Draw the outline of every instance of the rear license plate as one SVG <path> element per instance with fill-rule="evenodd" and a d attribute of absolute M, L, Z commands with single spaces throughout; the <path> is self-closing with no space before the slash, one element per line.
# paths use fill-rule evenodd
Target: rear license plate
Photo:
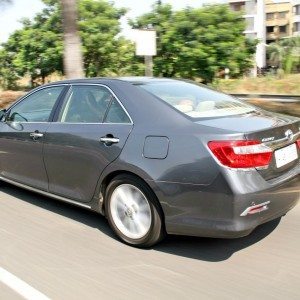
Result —
<path fill-rule="evenodd" d="M 277 169 L 297 159 L 298 157 L 297 148 L 296 144 L 293 144 L 278 150 L 276 151 L 275 152 L 275 157 Z"/>

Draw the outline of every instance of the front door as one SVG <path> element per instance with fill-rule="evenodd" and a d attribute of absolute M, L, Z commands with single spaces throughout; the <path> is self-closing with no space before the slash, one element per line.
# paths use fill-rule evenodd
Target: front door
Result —
<path fill-rule="evenodd" d="M 49 192 L 78 201 L 87 202 L 91 200 L 94 194 L 97 183 L 102 172 L 105 167 L 119 156 L 132 128 L 132 123 L 128 115 L 118 101 L 106 87 L 99 85 L 73 85 L 64 102 L 55 122 L 51 123 L 46 133 L 45 138 L 44 159 L 49 179 Z"/>
<path fill-rule="evenodd" d="M 48 191 L 48 180 L 43 160 L 43 145 L 45 132 L 49 126 L 49 119 L 52 111 L 65 86 L 54 86 L 40 89 L 27 96 L 11 108 L 8 113 L 7 119 L 0 122 L 0 173 L 2 177 L 40 189 Z"/>

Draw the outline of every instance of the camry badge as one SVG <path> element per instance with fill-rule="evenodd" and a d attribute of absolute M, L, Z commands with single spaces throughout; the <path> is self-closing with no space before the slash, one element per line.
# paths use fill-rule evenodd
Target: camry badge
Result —
<path fill-rule="evenodd" d="M 263 137 L 262 142 L 266 142 L 273 141 L 275 137 L 266 137 L 268 138 L 264 138 Z"/>
<path fill-rule="evenodd" d="M 293 138 L 293 131 L 289 129 L 289 131 L 288 129 L 285 133 L 286 138 L 291 141 Z"/>

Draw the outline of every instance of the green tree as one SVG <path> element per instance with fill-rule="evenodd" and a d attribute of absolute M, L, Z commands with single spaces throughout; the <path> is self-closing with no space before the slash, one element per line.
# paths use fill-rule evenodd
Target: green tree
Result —
<path fill-rule="evenodd" d="M 284 39 L 274 43 L 271 43 L 267 49 L 267 54 L 269 58 L 269 63 L 272 65 L 284 70 L 284 72 L 288 74 L 294 71 L 298 71 L 300 68 L 300 37 L 294 37 L 290 38 Z"/>
<path fill-rule="evenodd" d="M 211 5 L 200 8 L 187 8 L 180 11 L 174 12 L 169 4 L 162 4 L 158 2 L 153 6 L 153 10 L 149 13 L 145 14 L 130 22 L 134 28 L 142 28 L 151 24 L 156 29 L 158 37 L 158 53 L 154 60 L 154 74 L 170 77 L 177 76 L 189 78 L 200 78 L 206 82 L 212 81 L 216 74 L 229 67 L 231 76 L 239 76 L 252 66 L 256 42 L 247 40 L 243 34 L 245 27 L 244 21 L 240 14 L 230 10 L 227 5 Z"/>
<path fill-rule="evenodd" d="M 269 58 L 269 63 L 281 69 L 282 69 L 282 65 L 285 53 L 283 47 L 278 43 L 272 43 L 268 46 L 267 51 Z"/>
<path fill-rule="evenodd" d="M 17 75 L 11 67 L 12 57 L 11 59 L 10 53 L 6 52 L 4 49 L 0 48 L 0 85 L 5 87 L 14 88 L 15 86 L 15 80 L 16 82 L 18 76 Z M 0 0 L 0 7 L 3 9 L 7 4 L 11 4 L 13 2 L 10 0 Z"/>
<path fill-rule="evenodd" d="M 3 49 L 0 49 L 0 85 L 5 88 L 12 89 L 16 87 L 16 80 L 18 79 L 18 75 L 14 68 L 12 66 L 12 58 L 10 54 Z"/>
<path fill-rule="evenodd" d="M 12 73 L 16 73 L 20 78 L 28 74 L 30 75 L 32 85 L 35 80 L 40 78 L 43 84 L 46 77 L 56 71 L 62 73 L 62 55 L 63 47 L 61 31 L 61 26 L 56 15 L 55 15 L 52 7 L 48 7 L 36 16 L 32 22 L 27 19 L 22 20 L 23 28 L 14 32 L 4 45 L 4 50 L 7 54 L 8 58 L 11 62 L 10 68 Z"/>
<path fill-rule="evenodd" d="M 106 1 L 96 1 L 82 0 L 79 4 L 79 25 L 81 36 L 83 43 L 84 61 L 85 71 L 87 76 L 96 76 L 100 75 L 105 76 L 114 71 L 114 65 L 117 58 L 116 56 L 119 42 L 117 36 L 120 32 L 120 26 L 119 21 L 126 11 L 125 9 L 118 9 L 114 7 Z"/>
<path fill-rule="evenodd" d="M 63 73 L 63 29 L 61 17 L 61 9 L 60 2 L 56 0 L 44 0 L 46 7 L 42 12 L 38 13 L 32 21 L 26 20 L 22 21 L 23 28 L 14 32 L 3 46 L 0 58 L 0 66 L 6 66 L 0 68 L 0 76 L 2 76 L 2 83 L 12 85 L 14 80 L 25 75 L 30 75 L 32 83 L 39 81 L 44 82 L 45 78 L 54 72 Z M 139 60 L 134 55 L 134 47 L 132 43 L 119 36 L 120 30 L 119 18 L 125 14 L 125 9 L 118 9 L 108 2 L 103 0 L 81 0 L 78 7 L 79 15 L 78 26 L 83 45 L 82 46 L 84 58 L 84 67 L 86 76 L 102 76 L 125 75 L 134 74 L 138 75 L 142 74 L 142 65 Z"/>

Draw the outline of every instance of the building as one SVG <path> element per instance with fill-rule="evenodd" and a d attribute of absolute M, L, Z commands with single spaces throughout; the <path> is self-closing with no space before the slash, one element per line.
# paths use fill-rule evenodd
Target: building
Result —
<path fill-rule="evenodd" d="M 257 39 L 259 40 L 256 51 L 256 67 L 254 71 L 254 75 L 256 75 L 256 69 L 262 69 L 266 67 L 266 41 L 265 18 L 265 5 L 264 0 L 229 0 L 229 4 L 231 9 L 235 11 L 244 11 L 244 16 L 246 23 L 246 29 L 244 33 L 248 38 Z"/>
<path fill-rule="evenodd" d="M 293 36 L 300 36 L 300 0 L 293 0 L 292 3 L 292 26 Z"/>
<path fill-rule="evenodd" d="M 294 36 L 300 36 L 300 0 L 228 0 L 230 8 L 235 11 L 243 11 L 246 23 L 246 27 L 244 34 L 249 38 L 258 39 L 259 42 L 257 46 L 256 55 L 256 65 L 258 69 L 262 69 L 266 67 L 266 45 L 284 38 L 288 38 Z"/>
<path fill-rule="evenodd" d="M 280 40 L 278 39 L 286 38 L 292 36 L 293 32 L 292 15 L 292 5 L 291 1 L 285 0 L 265 0 L 266 24 L 265 22 L 266 30 L 266 36 L 267 34 L 266 42 L 267 44 Z"/>
<path fill-rule="evenodd" d="M 257 38 L 257 33 L 261 29 L 257 27 L 265 28 L 266 32 L 266 44 L 280 40 L 279 39 L 300 35 L 300 0 L 228 0 L 231 9 L 235 11 L 243 11 L 246 22 L 245 36 L 252 38 Z M 265 15 L 264 23 L 258 22 L 259 16 L 263 11 Z"/>
<path fill-rule="evenodd" d="M 257 14 L 256 4 L 256 0 L 229 0 L 229 4 L 231 9 L 235 11 L 243 11 L 244 13 L 244 17 L 246 22 L 246 26 L 245 35 L 250 38 L 257 38 L 257 32 L 255 27 Z"/>

